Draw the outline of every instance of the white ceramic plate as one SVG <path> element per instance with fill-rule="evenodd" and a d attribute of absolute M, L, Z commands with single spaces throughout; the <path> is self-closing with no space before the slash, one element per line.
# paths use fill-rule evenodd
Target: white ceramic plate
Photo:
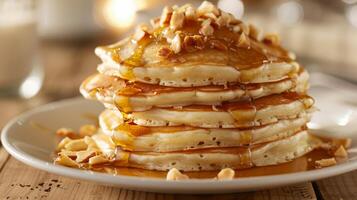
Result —
<path fill-rule="evenodd" d="M 100 104 L 92 101 L 83 100 L 82 98 L 76 98 L 46 105 L 25 113 L 10 121 L 3 130 L 1 139 L 4 146 L 9 153 L 17 159 L 31 166 L 53 173 L 70 177 L 98 182 L 99 183 L 121 187 L 129 189 L 168 193 L 219 193 L 255 190 L 280 186 L 324 178 L 348 172 L 357 169 L 357 144 L 353 143 L 348 161 L 334 166 L 317 170 L 277 175 L 261 176 L 257 177 L 241 178 L 230 181 L 198 180 L 192 180 L 172 182 L 158 179 L 131 177 L 119 175 L 115 176 L 107 174 L 74 169 L 61 166 L 53 165 L 51 155 L 55 148 L 56 144 L 54 130 L 61 127 L 68 127 L 77 128 L 83 124 L 93 122 L 83 115 L 91 114 L 96 116 L 103 108 Z M 342 131 L 348 130 L 344 126 L 353 131 L 337 132 L 338 136 L 348 135 L 353 138 L 357 138 L 357 129 L 354 121 L 357 117 L 357 88 L 354 86 L 340 80 L 321 74 L 313 74 L 311 78 L 312 86 L 311 95 L 315 97 L 318 106 L 321 111 L 314 117 L 311 125 L 318 128 L 328 127 L 340 127 Z M 35 124 L 45 126 L 52 130 L 40 129 Z M 355 130 L 356 134 L 351 134 Z"/>

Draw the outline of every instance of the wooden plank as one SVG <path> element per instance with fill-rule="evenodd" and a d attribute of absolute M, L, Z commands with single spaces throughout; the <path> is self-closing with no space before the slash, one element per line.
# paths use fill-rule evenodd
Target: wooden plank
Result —
<path fill-rule="evenodd" d="M 316 198 L 311 183 L 305 183 L 294 186 L 284 187 L 276 189 L 253 192 L 230 194 L 208 195 L 181 195 L 163 194 L 133 191 L 107 186 L 100 185 L 93 182 L 82 181 L 55 175 L 29 167 L 23 164 L 11 157 L 7 162 L 0 174 L 0 199 L 85 199 L 94 200 L 99 199 L 104 200 L 108 199 L 131 200 L 184 200 L 188 199 L 197 200 L 233 199 L 262 200 L 278 199 L 285 200 L 315 200 Z"/>
<path fill-rule="evenodd" d="M 8 161 L 9 155 L 1 145 L 1 142 L 0 145 L 0 174 L 6 162 Z"/>
<path fill-rule="evenodd" d="M 339 176 L 327 178 L 319 181 L 318 180 L 317 184 L 319 188 L 319 191 L 324 200 L 332 200 L 339 199 L 348 200 L 353 199 L 353 200 L 357 199 L 357 195 L 356 191 L 357 185 L 357 171 L 352 171 L 354 172 L 347 173 Z"/>

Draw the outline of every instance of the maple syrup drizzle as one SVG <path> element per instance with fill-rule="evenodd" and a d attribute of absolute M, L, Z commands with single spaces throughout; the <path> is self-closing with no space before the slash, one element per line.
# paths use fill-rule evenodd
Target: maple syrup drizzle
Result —
<path fill-rule="evenodd" d="M 240 154 L 239 153 L 240 163 L 240 167 L 238 168 L 248 168 L 253 166 L 253 164 L 251 158 L 251 150 L 252 149 L 248 148 L 247 149 L 244 153 Z"/>
<path fill-rule="evenodd" d="M 114 102 L 115 106 L 121 111 L 125 113 L 127 113 L 132 111 L 132 107 L 131 106 L 129 97 L 125 96 L 116 96 Z"/>

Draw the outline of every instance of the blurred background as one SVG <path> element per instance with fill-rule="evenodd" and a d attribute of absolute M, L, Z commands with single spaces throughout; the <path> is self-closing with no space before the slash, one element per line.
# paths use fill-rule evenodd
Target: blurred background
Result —
<path fill-rule="evenodd" d="M 190 3 L 196 6 L 202 1 L 193 0 L 65 0 L 0 0 L 0 107 L 3 111 L 1 123 L 21 111 L 48 102 L 79 95 L 78 88 L 82 80 L 87 76 L 95 72 L 96 66 L 100 61 L 94 54 L 94 48 L 99 45 L 110 44 L 126 36 L 138 23 L 149 22 L 150 18 L 160 15 L 162 8 L 167 5 Z M 214 0 L 220 8 L 248 22 L 255 24 L 265 32 L 276 32 L 281 35 L 284 46 L 296 53 L 298 61 L 311 71 L 321 71 L 357 83 L 357 0 L 309 0 Z"/>

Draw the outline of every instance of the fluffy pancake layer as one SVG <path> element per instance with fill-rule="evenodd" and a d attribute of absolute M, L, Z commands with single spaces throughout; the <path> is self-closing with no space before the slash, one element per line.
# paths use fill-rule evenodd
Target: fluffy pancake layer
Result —
<path fill-rule="evenodd" d="M 294 63 L 282 63 L 264 64 L 256 68 L 237 71 L 234 67 L 230 66 L 201 65 L 180 67 L 167 67 L 163 68 L 153 67 L 132 67 L 114 63 L 103 63 L 98 66 L 98 71 L 103 74 L 110 76 L 116 76 L 133 81 L 136 81 L 151 84 L 157 84 L 165 86 L 182 87 L 213 85 L 225 85 L 229 83 L 234 83 L 238 82 L 243 83 L 261 83 L 278 81 L 289 77 L 293 74 L 299 72 L 299 66 Z M 128 76 L 134 77 L 131 80 Z"/>
<path fill-rule="evenodd" d="M 276 122 L 281 119 L 290 119 L 309 112 L 314 102 L 312 98 L 308 96 L 300 95 L 296 93 L 282 93 L 284 94 L 272 95 L 249 101 L 225 103 L 219 106 L 215 106 L 195 105 L 176 108 L 154 108 L 146 111 L 126 113 L 123 113 L 126 120 L 129 120 L 138 125 L 145 126 L 176 126 L 183 125 L 208 128 L 238 128 L 258 126 Z M 121 105 L 116 105 L 121 111 L 122 109 Z"/>
<path fill-rule="evenodd" d="M 307 133 L 307 131 L 302 131 L 292 136 L 281 140 L 279 140 L 261 145 L 257 145 L 248 147 L 232 148 L 221 148 L 197 150 L 181 151 L 166 153 L 144 152 L 129 152 L 116 149 L 113 144 L 104 144 L 101 137 L 105 137 L 104 135 L 94 139 L 100 148 L 108 154 L 115 154 L 117 157 L 117 162 L 113 162 L 117 166 L 123 166 L 140 168 L 144 169 L 165 171 L 174 168 L 185 171 L 219 170 L 228 167 L 234 169 L 245 168 L 249 167 L 275 165 L 288 162 L 309 152 L 321 145 L 321 140 Z"/>
<path fill-rule="evenodd" d="M 84 97 L 91 99 L 96 99 L 106 104 L 119 104 L 123 101 L 127 101 L 127 106 L 125 111 L 142 111 L 151 109 L 153 107 L 162 107 L 183 106 L 195 104 L 200 105 L 219 105 L 223 101 L 236 101 L 242 99 L 252 98 L 254 99 L 274 94 L 277 94 L 288 91 L 295 91 L 298 93 L 305 93 L 308 85 L 308 75 L 307 71 L 303 71 L 295 78 L 290 78 L 275 82 L 256 84 L 240 84 L 228 85 L 227 87 L 221 86 L 186 87 L 182 88 L 177 88 L 137 83 L 131 83 L 124 80 L 113 77 L 97 74 L 86 79 L 81 86 L 80 90 Z"/>
<path fill-rule="evenodd" d="M 180 30 L 180 32 L 174 41 L 175 32 L 170 27 L 158 26 L 151 29 L 146 27 L 139 29 L 137 33 L 115 44 L 96 48 L 95 52 L 101 59 L 103 63 L 98 66 L 98 72 L 111 76 L 117 76 L 127 80 L 152 84 L 157 84 L 166 86 L 185 87 L 211 85 L 225 85 L 236 82 L 245 83 L 257 83 L 277 81 L 289 77 L 299 71 L 299 66 L 285 49 L 283 49 L 278 43 L 273 43 L 269 40 L 259 40 L 254 36 L 249 34 L 249 28 L 236 19 L 235 25 L 241 30 L 233 32 L 231 27 L 222 26 L 211 34 L 207 35 L 202 34 L 201 26 L 203 21 L 192 20 L 188 20 Z M 171 49 L 174 45 L 178 46 L 178 49 Z M 247 45 L 241 45 L 243 39 Z M 252 34 L 256 31 L 252 29 Z"/>
<path fill-rule="evenodd" d="M 135 125 L 125 123 L 120 114 L 118 115 L 117 113 L 110 110 L 105 110 L 99 117 L 100 127 L 104 134 L 111 136 L 115 143 L 125 149 L 132 151 L 166 152 L 205 148 L 234 147 L 251 144 L 257 144 L 269 142 L 285 138 L 305 129 L 305 125 L 310 119 L 310 115 L 305 115 L 295 119 L 281 120 L 275 123 L 269 125 L 251 128 L 252 129 L 213 129 L 179 126 L 181 127 L 142 127 Z"/>

